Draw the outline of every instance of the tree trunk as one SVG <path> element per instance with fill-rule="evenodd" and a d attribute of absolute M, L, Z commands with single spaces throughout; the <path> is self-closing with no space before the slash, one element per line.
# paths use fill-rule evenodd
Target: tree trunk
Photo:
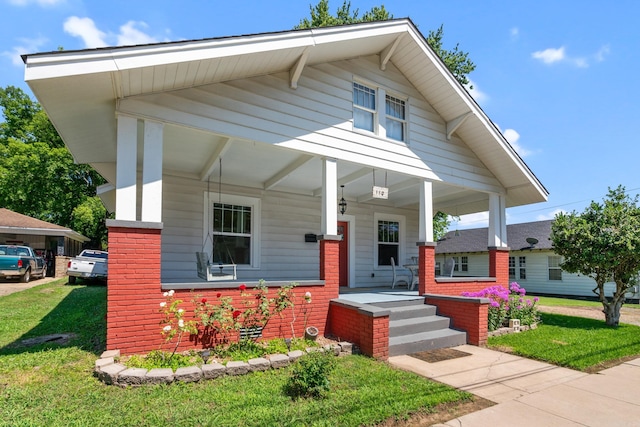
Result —
<path fill-rule="evenodd" d="M 620 310 L 625 300 L 625 295 L 627 287 L 617 284 L 616 291 L 613 295 L 610 301 L 606 302 L 606 297 L 604 298 L 603 305 L 603 311 L 605 315 L 606 325 L 616 327 L 619 325 L 620 315 Z"/>

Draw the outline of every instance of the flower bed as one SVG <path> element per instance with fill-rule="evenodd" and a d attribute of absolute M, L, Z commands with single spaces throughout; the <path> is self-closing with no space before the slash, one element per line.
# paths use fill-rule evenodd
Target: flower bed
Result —
<path fill-rule="evenodd" d="M 262 371 L 270 369 L 277 369 L 288 366 L 306 353 L 316 351 L 324 351 L 331 352 L 337 356 L 350 354 L 354 353 L 354 346 L 348 342 L 341 342 L 336 344 L 328 344 L 323 347 L 310 348 L 305 351 L 296 350 L 283 354 L 275 354 L 260 358 L 251 359 L 247 362 L 241 361 L 231 361 L 225 364 L 215 363 L 179 368 L 175 370 L 168 368 L 157 368 L 149 370 L 142 368 L 129 368 L 122 364 L 117 362 L 120 356 L 119 350 L 105 351 L 95 363 L 94 375 L 107 385 L 116 385 L 121 387 L 160 384 L 169 384 L 175 382 L 194 382 L 214 379 L 226 375 L 243 375 L 251 372 Z"/>

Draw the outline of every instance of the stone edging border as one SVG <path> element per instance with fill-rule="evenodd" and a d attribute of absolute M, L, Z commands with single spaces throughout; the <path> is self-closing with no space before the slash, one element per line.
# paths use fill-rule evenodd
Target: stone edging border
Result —
<path fill-rule="evenodd" d="M 150 385 L 155 384 L 169 384 L 173 382 L 196 382 L 202 380 L 210 380 L 226 375 L 242 375 L 253 372 L 285 367 L 307 353 L 315 351 L 325 351 L 332 352 L 336 356 L 352 354 L 357 353 L 357 348 L 349 342 L 341 342 L 337 344 L 328 344 L 323 347 L 315 347 L 309 348 L 305 351 L 299 350 L 291 351 L 286 354 L 276 354 L 260 358 L 252 359 L 247 362 L 239 361 L 231 361 L 224 365 L 216 363 L 179 368 L 174 372 L 171 368 L 157 368 L 149 370 L 142 368 L 129 368 L 115 361 L 120 355 L 120 350 L 113 350 L 105 351 L 95 363 L 94 374 L 99 380 L 108 385 L 116 385 L 121 387 Z"/>
<path fill-rule="evenodd" d="M 506 334 L 522 332 L 532 329 L 536 329 L 538 324 L 534 324 L 530 326 L 528 325 L 524 325 L 520 326 L 518 331 L 515 330 L 516 328 L 505 327 L 499 328 L 493 331 L 488 332 L 489 337 L 505 335 Z"/>

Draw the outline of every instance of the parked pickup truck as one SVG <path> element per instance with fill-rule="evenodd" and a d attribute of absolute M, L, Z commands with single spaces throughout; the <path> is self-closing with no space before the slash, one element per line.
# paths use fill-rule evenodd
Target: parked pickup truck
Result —
<path fill-rule="evenodd" d="M 42 278 L 46 276 L 47 265 L 45 261 L 42 257 L 37 256 L 32 248 L 27 246 L 0 245 L 0 278 L 19 278 L 21 282 L 28 283 L 33 275 Z"/>
<path fill-rule="evenodd" d="M 74 284 L 77 278 L 88 279 L 96 279 L 106 281 L 108 269 L 107 265 L 108 257 L 108 252 L 96 250 L 84 250 L 76 257 L 71 259 L 68 264 L 67 273 L 69 280 L 69 284 Z"/>

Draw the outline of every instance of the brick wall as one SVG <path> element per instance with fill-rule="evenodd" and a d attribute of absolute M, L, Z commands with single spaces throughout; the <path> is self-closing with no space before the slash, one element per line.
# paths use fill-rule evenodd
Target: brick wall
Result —
<path fill-rule="evenodd" d="M 471 298 L 451 296 L 426 294 L 426 303 L 437 306 L 438 315 L 449 317 L 452 321 L 452 327 L 456 329 L 467 331 L 467 342 L 472 345 L 483 346 L 487 344 L 488 328 L 488 312 L 489 300 L 486 298 Z"/>
<path fill-rule="evenodd" d="M 339 340 L 343 340 L 351 342 L 359 346 L 362 353 L 381 360 L 387 360 L 389 353 L 389 312 L 386 310 L 376 312 L 376 308 L 370 309 L 363 309 L 360 305 L 334 301 L 330 304 L 329 317 L 329 326 L 328 331 Z"/>

